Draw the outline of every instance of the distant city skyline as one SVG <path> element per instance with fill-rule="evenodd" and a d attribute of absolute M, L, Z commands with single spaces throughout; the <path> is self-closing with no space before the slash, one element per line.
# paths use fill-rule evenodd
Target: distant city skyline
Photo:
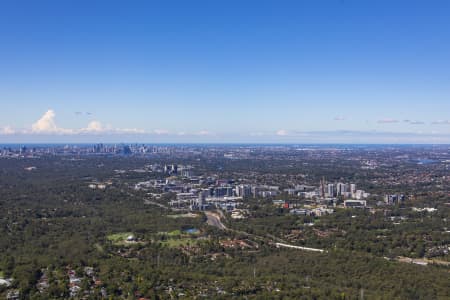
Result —
<path fill-rule="evenodd" d="M 450 3 L 446 1 L 372 1 L 331 0 L 327 1 L 233 1 L 219 2 L 197 1 L 137 1 L 132 4 L 112 1 L 84 1 L 70 2 L 52 1 L 4 2 L 0 4 L 0 34 L 2 38 L 0 49 L 0 143 L 136 142 L 279 143 L 450 143 Z"/>

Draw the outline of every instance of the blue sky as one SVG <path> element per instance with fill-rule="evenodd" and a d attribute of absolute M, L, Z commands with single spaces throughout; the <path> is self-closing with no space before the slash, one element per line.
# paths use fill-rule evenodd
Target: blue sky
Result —
<path fill-rule="evenodd" d="M 0 1 L 0 142 L 136 141 L 141 142 L 259 142 L 450 143 L 450 1 L 358 1 L 354 0 L 300 1 L 44 1 Z"/>

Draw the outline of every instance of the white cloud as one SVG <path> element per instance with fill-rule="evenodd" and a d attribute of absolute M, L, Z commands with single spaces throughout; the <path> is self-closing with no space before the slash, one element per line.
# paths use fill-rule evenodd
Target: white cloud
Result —
<path fill-rule="evenodd" d="M 37 121 L 33 124 L 32 125 L 31 131 L 32 133 L 43 134 L 41 133 L 48 134 L 48 133 L 55 134 L 70 134 L 74 132 L 70 129 L 59 128 L 56 124 L 55 121 L 55 115 L 54 111 L 50 109 Z"/>
<path fill-rule="evenodd" d="M 145 130 L 134 128 L 125 128 L 123 129 L 116 129 L 114 130 L 118 133 L 133 134 L 144 134 L 146 133 Z"/>
<path fill-rule="evenodd" d="M 402 121 L 405 123 L 408 123 L 412 125 L 421 125 L 425 124 L 425 122 L 418 120 L 411 120 L 407 119 Z"/>
<path fill-rule="evenodd" d="M 153 133 L 157 135 L 168 135 L 169 133 L 169 131 L 165 129 L 157 129 L 153 130 Z"/>
<path fill-rule="evenodd" d="M 90 122 L 86 128 L 84 128 L 75 131 L 76 133 L 87 134 L 138 134 L 142 134 L 146 132 L 143 130 L 138 129 L 134 128 L 113 128 L 109 125 L 104 125 L 100 122 L 95 120 Z"/>
<path fill-rule="evenodd" d="M 432 122 L 432 124 L 439 125 L 450 125 L 450 120 L 440 120 Z"/>
<path fill-rule="evenodd" d="M 345 117 L 341 116 L 337 116 L 333 119 L 336 121 L 344 121 L 347 119 Z"/>
<path fill-rule="evenodd" d="M 55 116 L 55 114 L 53 110 L 48 110 L 37 122 L 32 125 L 32 131 L 35 132 L 53 132 L 57 131 L 57 127 L 54 120 Z"/>
<path fill-rule="evenodd" d="M 277 131 L 276 134 L 276 135 L 281 136 L 285 136 L 289 135 L 288 131 L 283 129 L 281 129 Z"/>
<path fill-rule="evenodd" d="M 4 126 L 6 127 L 0 128 L 0 135 L 12 135 L 16 133 L 16 132 L 13 128 L 9 126 Z"/>
<path fill-rule="evenodd" d="M 385 118 L 387 119 L 382 119 L 377 121 L 377 123 L 383 124 L 394 123 L 398 123 L 399 121 L 395 119 Z"/>
<path fill-rule="evenodd" d="M 206 130 L 202 130 L 198 132 L 197 131 L 196 135 L 205 136 L 209 135 L 213 135 L 212 133 Z"/>
<path fill-rule="evenodd" d="M 54 111 L 50 109 L 37 121 L 33 124 L 30 131 L 26 130 L 21 133 L 28 134 L 26 133 L 37 134 L 62 134 L 66 135 L 87 134 L 142 134 L 146 132 L 140 129 L 132 128 L 114 128 L 109 125 L 105 126 L 100 121 L 94 120 L 89 123 L 86 128 L 74 129 L 67 129 L 59 127 L 58 126 L 55 121 L 56 115 Z M 156 130 L 155 133 L 160 134 L 167 134 L 168 132 L 161 130 Z"/>
<path fill-rule="evenodd" d="M 82 129 L 81 131 L 88 132 L 94 132 L 98 133 L 103 132 L 106 130 L 103 126 L 99 121 L 92 121 L 88 124 L 87 128 Z"/>

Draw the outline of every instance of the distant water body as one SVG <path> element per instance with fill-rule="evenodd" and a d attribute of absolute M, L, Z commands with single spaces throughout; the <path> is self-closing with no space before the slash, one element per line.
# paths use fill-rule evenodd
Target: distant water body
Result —
<path fill-rule="evenodd" d="M 438 161 L 430 159 L 419 159 L 415 161 L 417 162 L 417 163 L 422 165 L 425 164 L 431 164 L 438 163 Z"/>

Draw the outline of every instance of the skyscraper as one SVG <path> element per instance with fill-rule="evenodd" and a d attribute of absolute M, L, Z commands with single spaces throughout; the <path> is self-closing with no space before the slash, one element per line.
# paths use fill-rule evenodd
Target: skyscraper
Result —
<path fill-rule="evenodd" d="M 327 192 L 329 193 L 327 193 L 329 197 L 335 197 L 335 185 L 333 184 L 328 184 L 327 187 Z"/>

